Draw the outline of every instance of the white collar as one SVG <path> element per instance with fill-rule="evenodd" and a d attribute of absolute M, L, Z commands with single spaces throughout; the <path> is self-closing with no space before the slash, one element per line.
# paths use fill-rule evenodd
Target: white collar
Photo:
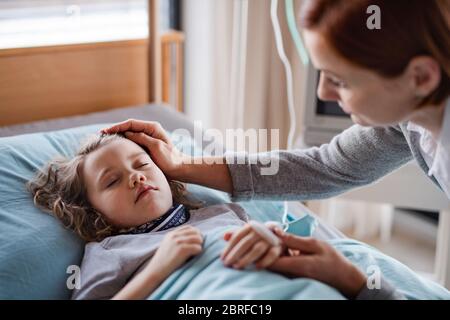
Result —
<path fill-rule="evenodd" d="M 434 159 L 439 148 L 444 147 L 450 148 L 450 97 L 447 101 L 445 108 L 441 131 L 437 139 L 434 138 L 430 131 L 410 121 L 408 122 L 406 130 L 419 133 L 421 137 L 420 140 L 420 146 L 423 152 Z"/>
<path fill-rule="evenodd" d="M 431 133 L 422 127 L 410 122 L 409 122 L 406 130 L 418 132 L 420 135 L 420 144 L 421 152 L 429 168 L 428 175 L 433 175 L 441 186 L 449 199 L 450 199 L 450 99 L 448 99 L 445 108 L 441 131 L 438 138 L 434 139 Z"/>
<path fill-rule="evenodd" d="M 439 139 L 441 144 L 447 147 L 450 147 L 450 98 L 448 98 L 444 113 L 444 117 L 441 131 L 440 135 L 440 139 Z"/>

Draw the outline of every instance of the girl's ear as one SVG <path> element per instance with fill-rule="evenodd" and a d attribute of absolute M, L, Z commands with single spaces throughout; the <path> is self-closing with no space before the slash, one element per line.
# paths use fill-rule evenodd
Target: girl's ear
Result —
<path fill-rule="evenodd" d="M 406 70 L 411 88 L 416 96 L 419 98 L 424 98 L 430 95 L 438 88 L 441 81 L 442 74 L 441 73 L 441 68 L 438 62 L 433 58 L 429 56 L 419 56 L 412 59 L 408 65 L 407 70 Z"/>

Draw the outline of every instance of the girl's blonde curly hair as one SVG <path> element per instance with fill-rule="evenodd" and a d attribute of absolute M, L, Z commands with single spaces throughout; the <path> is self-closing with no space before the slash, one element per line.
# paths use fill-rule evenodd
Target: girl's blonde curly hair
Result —
<path fill-rule="evenodd" d="M 32 194 L 35 205 L 41 209 L 52 214 L 62 222 L 64 226 L 76 232 L 84 241 L 100 241 L 107 237 L 120 233 L 121 229 L 108 222 L 102 214 L 98 211 L 89 203 L 86 189 L 81 170 L 83 162 L 86 156 L 113 141 L 126 138 L 121 135 L 97 135 L 89 138 L 81 147 L 77 153 L 72 159 L 62 158 L 57 158 L 52 160 L 27 183 L 27 188 Z M 174 201 L 178 203 L 183 204 L 189 209 L 199 208 L 201 204 L 188 200 L 185 185 L 176 181 L 169 181 L 169 183 Z"/>

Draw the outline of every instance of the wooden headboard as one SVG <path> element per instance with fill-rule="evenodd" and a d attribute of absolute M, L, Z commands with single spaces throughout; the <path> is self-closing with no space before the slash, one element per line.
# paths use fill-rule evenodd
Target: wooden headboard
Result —
<path fill-rule="evenodd" d="M 163 94 L 167 100 L 167 88 L 163 87 L 162 80 L 167 73 L 162 61 L 163 45 L 158 27 L 158 0 L 149 0 L 149 39 L 97 43 L 0 50 L 0 126 L 87 113 L 109 109 L 153 102 L 159 103 L 163 101 Z M 179 32 L 175 32 L 170 37 L 162 36 L 167 41 L 174 38 L 180 48 L 183 38 Z M 181 107 L 181 91 L 178 87 L 179 100 L 177 104 Z M 177 55 L 182 55 L 181 50 L 177 50 Z M 181 75 L 179 81 L 177 85 L 181 86 Z M 178 66 L 180 73 L 183 66 Z M 182 60 L 177 56 L 177 62 Z"/>
<path fill-rule="evenodd" d="M 121 106 L 145 103 L 149 100 L 147 73 L 148 67 L 148 58 L 147 41 L 143 40 L 80 45 L 4 50 L 0 50 L 0 125 L 5 125 L 93 112 Z"/>

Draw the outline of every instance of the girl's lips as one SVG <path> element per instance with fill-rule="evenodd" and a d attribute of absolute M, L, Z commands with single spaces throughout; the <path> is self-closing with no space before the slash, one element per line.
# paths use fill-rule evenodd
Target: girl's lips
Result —
<path fill-rule="evenodd" d="M 135 202 L 136 204 L 140 199 L 151 191 L 159 190 L 157 188 L 149 185 L 144 185 L 140 187 L 139 187 L 136 193 L 136 197 Z"/>

